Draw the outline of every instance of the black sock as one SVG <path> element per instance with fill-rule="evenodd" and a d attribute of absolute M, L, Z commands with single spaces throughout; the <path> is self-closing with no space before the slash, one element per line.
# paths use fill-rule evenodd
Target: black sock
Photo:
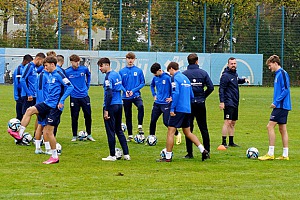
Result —
<path fill-rule="evenodd" d="M 229 145 L 230 145 L 234 144 L 233 139 L 234 136 L 229 136 Z"/>
<path fill-rule="evenodd" d="M 226 143 L 226 136 L 222 136 L 222 145 L 226 145 L 224 146 L 228 145 Z"/>

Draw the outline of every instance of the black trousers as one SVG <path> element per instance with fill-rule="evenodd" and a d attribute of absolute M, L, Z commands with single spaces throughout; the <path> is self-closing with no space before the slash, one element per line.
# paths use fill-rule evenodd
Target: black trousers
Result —
<path fill-rule="evenodd" d="M 81 98 L 74 98 L 70 97 L 70 107 L 72 123 L 72 132 L 74 137 L 77 136 L 78 126 L 78 120 L 81 107 L 84 114 L 85 123 L 86 131 L 90 136 L 91 132 L 91 126 L 92 122 L 91 111 L 90 98 L 88 95 L 87 97 Z"/>
<path fill-rule="evenodd" d="M 161 114 L 163 114 L 163 122 L 166 127 L 168 127 L 168 122 L 170 115 L 170 104 L 160 104 L 154 103 L 153 106 L 151 115 L 150 128 L 150 135 L 155 135 L 156 128 L 156 124 Z"/>
<path fill-rule="evenodd" d="M 16 101 L 16 118 L 20 120 L 21 121 L 23 117 L 22 106 L 23 108 L 23 101 L 20 96 L 19 100 Z"/>
<path fill-rule="evenodd" d="M 123 104 L 126 121 L 127 131 L 128 131 L 128 135 L 132 135 L 132 104 L 133 104 L 137 107 L 138 111 L 138 125 L 142 125 L 143 123 L 144 114 L 144 110 L 143 101 L 141 97 L 137 97 L 139 98 L 129 99 L 123 99 Z"/>
<path fill-rule="evenodd" d="M 198 102 L 196 103 L 192 103 L 191 106 L 190 125 L 191 132 L 193 132 L 194 126 L 194 118 L 196 118 L 197 123 L 201 133 L 204 147 L 209 153 L 210 151 L 210 139 L 208 129 L 207 127 L 206 110 L 205 102 Z M 188 155 L 193 153 L 193 144 L 191 140 L 186 137 L 186 145 Z"/>

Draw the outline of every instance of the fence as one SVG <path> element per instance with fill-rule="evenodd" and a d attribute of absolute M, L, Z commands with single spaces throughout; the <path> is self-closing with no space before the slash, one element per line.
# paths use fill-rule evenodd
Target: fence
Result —
<path fill-rule="evenodd" d="M 238 4 L 212 3 L 204 3 L 190 0 L 178 1 L 147 0 L 143 1 L 131 0 L 117 0 L 113 1 L 103 0 L 96 1 L 74 0 L 50 0 L 42 7 L 34 7 L 35 0 L 27 0 L 26 5 L 27 10 L 26 15 L 14 15 L 13 24 L 18 23 L 20 28 L 13 31 L 8 31 L 6 36 L 0 42 L 0 46 L 7 47 L 58 49 L 84 49 L 122 51 L 167 52 L 229 53 L 248 54 L 264 54 L 264 62 L 271 54 L 278 54 L 282 60 L 282 66 L 289 72 L 292 85 L 300 85 L 299 59 L 300 47 L 298 39 L 300 35 L 300 9 L 295 6 L 285 7 L 273 4 L 258 4 L 254 1 L 244 1 Z M 263 85 L 271 85 L 273 80 L 272 75 L 264 64 L 263 71 Z M 105 29 L 96 31 L 96 27 Z"/>

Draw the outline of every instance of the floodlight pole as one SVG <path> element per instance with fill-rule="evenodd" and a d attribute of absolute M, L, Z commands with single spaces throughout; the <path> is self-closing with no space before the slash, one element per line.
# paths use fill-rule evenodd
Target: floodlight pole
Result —
<path fill-rule="evenodd" d="M 58 49 L 61 49 L 61 16 L 62 4 L 62 0 L 59 0 L 58 15 Z"/>
<path fill-rule="evenodd" d="M 27 0 L 27 7 L 26 22 L 26 48 L 29 48 L 29 34 L 30 26 L 29 28 L 30 13 L 30 0 Z"/>
<path fill-rule="evenodd" d="M 90 0 L 90 5 L 89 20 L 88 34 L 89 50 L 92 50 L 92 10 L 93 0 Z"/>

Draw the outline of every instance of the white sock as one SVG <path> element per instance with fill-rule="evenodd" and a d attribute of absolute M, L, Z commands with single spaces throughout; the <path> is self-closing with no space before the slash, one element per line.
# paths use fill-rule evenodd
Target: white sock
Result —
<path fill-rule="evenodd" d="M 171 159 L 172 155 L 172 152 L 166 152 L 166 159 Z"/>
<path fill-rule="evenodd" d="M 283 148 L 283 155 L 284 157 L 288 157 L 288 148 Z"/>
<path fill-rule="evenodd" d="M 198 147 L 201 153 L 203 153 L 203 152 L 205 149 L 203 145 L 201 143 Z"/>
<path fill-rule="evenodd" d="M 50 144 L 49 141 L 48 142 L 44 142 L 46 151 L 51 150 Z"/>
<path fill-rule="evenodd" d="M 142 125 L 138 125 L 138 129 L 143 127 L 142 126 Z"/>
<path fill-rule="evenodd" d="M 268 156 L 269 155 L 270 156 L 274 156 L 274 152 L 275 146 L 269 146 Z"/>
<path fill-rule="evenodd" d="M 52 157 L 54 158 L 58 158 L 57 150 L 56 149 L 52 149 Z"/>
<path fill-rule="evenodd" d="M 22 137 L 24 132 L 25 132 L 26 129 L 27 128 L 21 125 L 20 128 L 19 133 L 20 137 Z"/>
<path fill-rule="evenodd" d="M 35 140 L 35 143 L 36 149 L 40 149 L 40 146 L 41 140 Z"/>

